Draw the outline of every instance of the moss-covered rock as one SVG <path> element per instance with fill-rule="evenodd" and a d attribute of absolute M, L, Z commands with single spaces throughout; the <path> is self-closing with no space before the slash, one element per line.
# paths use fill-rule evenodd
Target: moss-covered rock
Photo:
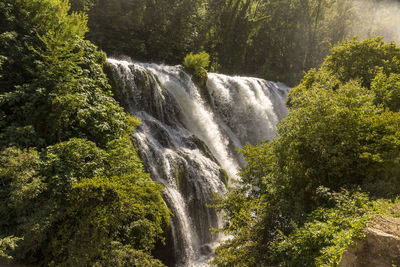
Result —
<path fill-rule="evenodd" d="M 221 181 L 226 185 L 224 186 L 228 186 L 229 181 L 229 177 L 225 169 L 221 168 L 219 170 L 219 177 Z"/>

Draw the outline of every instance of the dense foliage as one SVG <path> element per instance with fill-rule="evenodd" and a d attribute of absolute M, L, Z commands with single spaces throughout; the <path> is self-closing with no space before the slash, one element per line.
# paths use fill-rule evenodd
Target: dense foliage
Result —
<path fill-rule="evenodd" d="M 398 62 L 400 48 L 393 43 L 385 44 L 380 37 L 363 41 L 351 40 L 333 48 L 332 53 L 324 62 L 319 70 L 311 70 L 297 87 L 291 91 L 289 100 L 291 111 L 287 118 L 278 126 L 278 137 L 271 143 L 263 143 L 254 147 L 249 145 L 242 151 L 248 163 L 241 173 L 242 181 L 215 206 L 224 211 L 229 222 L 222 230 L 235 237 L 221 245 L 214 263 L 220 266 L 233 266 L 236 261 L 242 266 L 252 266 L 256 263 L 267 266 L 337 266 L 345 249 L 377 212 L 390 211 L 390 202 L 370 200 L 380 198 L 395 199 L 400 193 L 400 115 L 398 107 L 398 76 L 400 72 Z M 342 192 L 343 188 L 355 193 Z"/>
<path fill-rule="evenodd" d="M 106 57 L 91 43 L 83 38 L 87 30 L 85 14 L 69 13 L 69 2 L 58 0 L 6 0 L 0 2 L 0 179 L 0 253 L 1 261 L 47 266 L 162 266 L 150 254 L 156 242 L 163 239 L 163 232 L 168 225 L 168 211 L 161 197 L 161 186 L 155 184 L 145 172 L 130 139 L 131 130 L 139 124 L 138 120 L 125 114 L 122 109 L 113 98 L 107 80 L 102 69 Z"/>
<path fill-rule="evenodd" d="M 377 201 L 370 201 L 365 193 L 356 192 L 350 195 L 346 190 L 339 193 L 332 193 L 323 188 L 319 188 L 319 194 L 324 198 L 332 203 L 332 207 L 321 207 L 312 212 L 308 217 L 306 223 L 301 227 L 296 229 L 287 236 L 283 235 L 278 235 L 269 247 L 271 250 L 271 261 L 272 265 L 299 266 L 337 266 L 340 262 L 342 256 L 345 250 L 353 244 L 354 240 L 364 237 L 364 230 L 368 223 L 380 216 L 397 216 L 394 211 L 395 204 L 390 201 L 381 200 Z"/>
<path fill-rule="evenodd" d="M 234 74 L 246 74 L 294 84 L 301 78 L 304 70 L 318 66 L 329 52 L 330 44 L 335 44 L 352 34 L 352 23 L 358 23 L 353 6 L 353 0 L 270 0 L 266 1 L 254 0 L 182 0 L 178 1 L 164 0 L 72 0 L 74 10 L 84 10 L 88 13 L 90 31 L 87 37 L 98 45 L 111 56 L 127 55 L 138 61 L 164 62 L 171 64 L 179 64 L 188 52 L 206 51 L 210 54 L 211 70 Z"/>

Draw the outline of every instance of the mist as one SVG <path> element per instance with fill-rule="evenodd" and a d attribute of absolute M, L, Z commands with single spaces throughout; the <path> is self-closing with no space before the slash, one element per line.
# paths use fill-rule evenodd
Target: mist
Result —
<path fill-rule="evenodd" d="M 370 0 L 355 0 L 353 6 L 353 13 L 356 17 L 355 22 L 351 27 L 351 35 L 353 36 L 357 35 L 361 40 L 372 36 L 383 36 L 386 42 L 394 41 L 398 44 L 400 44 L 400 2 L 391 0 L 384 1 Z"/>

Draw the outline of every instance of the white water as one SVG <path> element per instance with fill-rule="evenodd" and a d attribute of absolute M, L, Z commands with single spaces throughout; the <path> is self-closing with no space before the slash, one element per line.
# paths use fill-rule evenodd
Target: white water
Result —
<path fill-rule="evenodd" d="M 212 200 L 213 194 L 223 194 L 226 188 L 220 177 L 222 168 L 229 174 L 230 178 L 236 179 L 240 165 L 245 164 L 236 149 L 240 148 L 248 142 L 254 144 L 266 139 L 271 139 L 275 136 L 276 124 L 288 113 L 284 103 L 289 88 L 284 85 L 254 78 L 234 77 L 210 73 L 205 92 L 195 86 L 188 75 L 178 66 L 169 66 L 128 62 L 109 59 L 114 80 L 120 92 L 119 98 L 126 110 L 141 119 L 142 125 L 136 129 L 134 138 L 144 163 L 154 180 L 165 186 L 164 198 L 174 215 L 171 218 L 172 231 L 177 266 L 204 266 L 206 261 L 211 258 L 210 248 L 214 248 L 221 236 L 211 233 L 210 227 L 220 227 L 222 223 L 218 215 L 213 209 L 208 207 Z"/>
<path fill-rule="evenodd" d="M 283 85 L 255 78 L 239 77 L 234 77 L 218 74 L 210 74 L 209 79 L 207 84 L 215 110 L 234 133 L 239 140 L 241 145 L 249 142 L 254 144 L 267 139 L 272 139 L 275 135 L 277 123 L 287 115 L 287 109 L 285 105 L 285 98 L 288 88 Z"/>
<path fill-rule="evenodd" d="M 182 112 L 185 125 L 189 131 L 193 133 L 206 144 L 218 161 L 221 166 L 225 169 L 232 178 L 236 178 L 239 166 L 234 158 L 229 153 L 227 148 L 229 143 L 227 139 L 222 134 L 218 124 L 211 111 L 206 109 L 205 104 L 198 91 L 198 90 L 191 80 L 189 76 L 181 72 L 179 68 L 175 67 L 163 66 L 152 64 L 146 65 L 147 69 L 153 72 L 159 79 L 162 85 L 172 93 L 178 104 Z M 180 73 L 185 76 L 180 77 Z"/>

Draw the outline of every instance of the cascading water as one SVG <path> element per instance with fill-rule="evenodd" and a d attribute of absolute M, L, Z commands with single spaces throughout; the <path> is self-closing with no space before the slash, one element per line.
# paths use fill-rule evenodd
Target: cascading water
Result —
<path fill-rule="evenodd" d="M 155 180 L 165 186 L 164 199 L 172 212 L 171 221 L 173 240 L 177 266 L 200 266 L 210 258 L 211 247 L 221 238 L 218 234 L 213 234 L 209 229 L 220 227 L 222 223 L 217 213 L 209 206 L 214 194 L 224 194 L 227 175 L 236 180 L 239 167 L 245 163 L 236 149 L 242 148 L 247 142 L 254 144 L 274 137 L 276 125 L 287 113 L 285 99 L 289 88 L 281 84 L 254 78 L 234 77 L 209 73 L 207 85 L 201 89 L 193 83 L 190 76 L 184 72 L 180 66 L 171 66 L 137 63 L 109 59 L 110 68 L 117 91 L 116 95 L 126 110 L 140 119 L 142 123 L 135 131 L 134 138 L 145 166 Z"/>

